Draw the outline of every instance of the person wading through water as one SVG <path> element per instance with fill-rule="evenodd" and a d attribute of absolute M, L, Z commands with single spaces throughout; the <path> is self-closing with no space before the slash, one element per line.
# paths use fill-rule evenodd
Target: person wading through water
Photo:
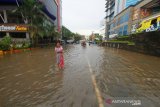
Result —
<path fill-rule="evenodd" d="M 63 52 L 63 48 L 60 43 L 60 42 L 59 40 L 56 44 L 55 50 L 56 60 L 57 65 L 59 69 L 63 69 L 64 67 L 64 61 Z"/>

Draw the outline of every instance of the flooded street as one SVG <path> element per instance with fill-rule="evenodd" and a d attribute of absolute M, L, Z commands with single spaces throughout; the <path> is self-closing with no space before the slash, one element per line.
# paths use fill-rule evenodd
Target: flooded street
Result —
<path fill-rule="evenodd" d="M 0 57 L 0 107 L 99 107 L 99 102 L 97 94 L 96 87 L 100 91 L 101 97 L 103 101 L 103 107 L 125 107 L 125 105 L 118 104 L 120 105 L 109 104 L 108 99 L 128 99 L 141 100 L 141 107 L 160 107 L 160 93 L 160 58 L 127 51 L 104 47 L 92 46 L 82 47 L 78 44 L 79 45 L 70 45 L 66 47 L 64 52 L 65 62 L 65 70 L 58 70 L 55 63 L 54 48 L 42 49 L 38 49 L 28 52 L 4 56 L 5 57 Z M 94 84 L 96 80 L 97 87 Z M 94 81 L 92 77 L 95 77 L 95 81 Z"/>

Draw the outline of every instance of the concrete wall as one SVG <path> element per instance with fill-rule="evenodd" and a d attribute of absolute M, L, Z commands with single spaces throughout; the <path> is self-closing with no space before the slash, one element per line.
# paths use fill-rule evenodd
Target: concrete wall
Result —
<path fill-rule="evenodd" d="M 133 45 L 129 45 L 128 43 L 108 42 L 104 42 L 103 45 L 109 47 L 115 48 L 122 49 L 130 51 L 138 52 L 140 53 L 147 54 L 151 55 L 158 56 L 160 57 L 160 35 L 159 37 L 160 32 L 158 31 L 154 32 L 144 33 L 131 35 L 131 36 L 127 38 L 127 41 L 130 41 L 136 43 Z"/>

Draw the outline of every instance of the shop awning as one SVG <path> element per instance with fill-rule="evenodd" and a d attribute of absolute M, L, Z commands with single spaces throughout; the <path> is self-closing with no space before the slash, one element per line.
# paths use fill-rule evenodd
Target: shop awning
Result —
<path fill-rule="evenodd" d="M 54 21 L 56 20 L 56 17 L 49 12 L 45 6 L 43 9 L 43 12 Z"/>

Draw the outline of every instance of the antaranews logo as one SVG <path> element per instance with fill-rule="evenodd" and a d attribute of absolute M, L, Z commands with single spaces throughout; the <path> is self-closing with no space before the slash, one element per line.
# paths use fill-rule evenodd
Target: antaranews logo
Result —
<path fill-rule="evenodd" d="M 108 104 L 112 104 L 112 99 L 106 99 L 106 103 Z"/>
<path fill-rule="evenodd" d="M 141 100 L 125 99 L 114 99 L 114 100 L 109 98 L 107 100 L 106 98 L 106 103 L 110 105 L 113 104 L 127 104 L 131 106 L 140 106 L 141 104 Z"/>

